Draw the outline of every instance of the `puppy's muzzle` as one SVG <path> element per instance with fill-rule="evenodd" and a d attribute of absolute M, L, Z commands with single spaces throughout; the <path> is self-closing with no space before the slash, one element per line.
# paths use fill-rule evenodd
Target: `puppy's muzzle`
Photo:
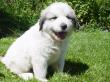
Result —
<path fill-rule="evenodd" d="M 60 26 L 63 32 L 64 31 L 67 29 L 67 24 L 63 23 L 62 22 Z"/>
<path fill-rule="evenodd" d="M 60 39 L 62 40 L 66 38 L 67 34 L 66 30 L 67 28 L 67 24 L 63 23 L 60 24 L 61 31 L 57 32 L 53 31 L 56 36 Z"/>
<path fill-rule="evenodd" d="M 63 32 L 54 32 L 57 37 L 63 40 L 64 39 L 66 38 L 67 34 L 67 32 L 65 32 L 61 31 Z"/>

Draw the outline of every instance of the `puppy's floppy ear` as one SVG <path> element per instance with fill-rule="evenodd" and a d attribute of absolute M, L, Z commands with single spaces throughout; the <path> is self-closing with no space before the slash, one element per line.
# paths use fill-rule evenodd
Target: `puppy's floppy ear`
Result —
<path fill-rule="evenodd" d="M 80 28 L 80 25 L 78 20 L 77 17 L 75 17 L 73 23 L 74 21 L 75 28 L 78 29 Z"/>
<path fill-rule="evenodd" d="M 78 20 L 74 10 L 72 8 L 73 13 L 72 11 L 73 17 L 72 21 L 73 19 L 73 23 L 76 29 L 79 29 L 80 27 L 79 21 Z"/>
<path fill-rule="evenodd" d="M 46 17 L 42 16 L 41 17 L 39 21 L 39 26 L 40 26 L 39 30 L 40 32 L 43 28 L 43 25 L 46 19 Z"/>

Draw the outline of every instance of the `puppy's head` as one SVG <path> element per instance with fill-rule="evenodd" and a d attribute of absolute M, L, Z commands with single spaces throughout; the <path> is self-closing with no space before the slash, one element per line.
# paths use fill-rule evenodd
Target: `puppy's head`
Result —
<path fill-rule="evenodd" d="M 56 2 L 58 3 L 54 3 L 49 6 L 44 10 L 42 11 L 40 20 L 39 24 L 40 26 L 39 31 L 44 31 L 50 34 L 53 38 L 57 40 L 61 40 L 65 39 L 69 34 L 70 36 L 71 31 L 74 29 L 79 27 L 79 24 L 75 15 L 75 13 L 73 9 L 67 4 L 66 3 Z"/>

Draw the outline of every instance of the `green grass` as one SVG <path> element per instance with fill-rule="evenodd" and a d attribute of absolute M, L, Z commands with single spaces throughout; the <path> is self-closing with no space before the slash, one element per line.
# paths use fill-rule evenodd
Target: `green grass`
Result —
<path fill-rule="evenodd" d="M 49 78 L 49 82 L 110 82 L 110 33 L 106 32 L 93 32 L 91 33 L 80 32 L 76 33 L 73 33 L 73 34 L 70 40 L 70 43 L 67 55 L 66 56 L 66 62 L 64 72 L 63 74 L 58 73 L 54 73 L 52 77 Z M 26 82 L 24 81 L 15 75 L 9 72 L 10 71 L 6 69 L 3 64 L 0 63 L 0 82 Z M 5 53 L 9 46 L 15 39 L 16 38 L 10 37 L 6 37 L 8 38 L 4 38 L 0 39 L 0 53 L 1 55 L 5 54 Z M 36 80 L 34 79 L 30 81 L 25 81 L 28 82 L 36 82 Z"/>

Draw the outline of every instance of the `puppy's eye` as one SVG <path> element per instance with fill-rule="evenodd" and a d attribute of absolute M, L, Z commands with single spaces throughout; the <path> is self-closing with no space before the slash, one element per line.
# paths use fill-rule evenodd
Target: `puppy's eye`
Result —
<path fill-rule="evenodd" d="M 73 17 L 67 16 L 66 15 L 67 18 L 73 21 L 75 19 Z"/>
<path fill-rule="evenodd" d="M 54 17 L 49 18 L 49 20 L 54 20 L 58 18 L 56 16 Z"/>

